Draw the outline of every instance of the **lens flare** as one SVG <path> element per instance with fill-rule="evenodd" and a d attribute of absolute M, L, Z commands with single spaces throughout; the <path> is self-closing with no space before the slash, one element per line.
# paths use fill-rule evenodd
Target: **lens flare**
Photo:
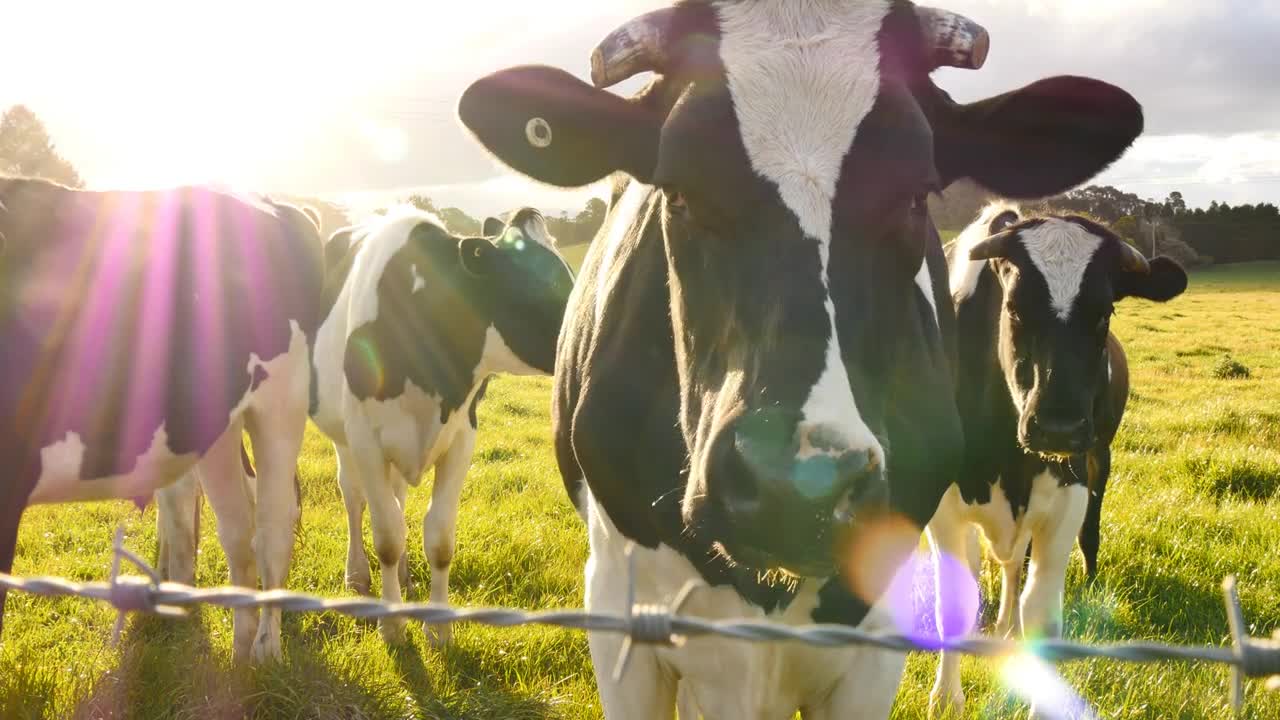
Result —
<path fill-rule="evenodd" d="M 890 614 L 896 631 L 923 647 L 936 649 L 944 641 L 966 636 L 975 629 L 979 608 L 979 589 L 977 581 L 964 562 L 945 554 L 937 559 L 919 547 L 920 531 L 914 524 L 900 516 L 888 515 L 858 523 L 848 534 L 842 553 L 844 572 L 852 592 L 870 605 L 877 602 Z M 938 587 L 943 588 L 942 598 L 938 597 Z"/>
<path fill-rule="evenodd" d="M 1097 716 L 1086 701 L 1072 689 L 1051 665 L 1030 653 L 1019 653 L 1006 658 L 1001 662 L 1000 675 L 1006 686 L 1016 694 L 1033 705 L 1036 717 L 1042 717 L 1048 720 L 1096 720 Z"/>
<path fill-rule="evenodd" d="M 372 339 L 368 337 L 353 337 L 351 342 L 359 358 L 360 372 L 365 383 L 363 387 L 372 389 L 374 397 L 381 397 L 385 389 L 386 381 L 386 370 L 376 346 Z"/>

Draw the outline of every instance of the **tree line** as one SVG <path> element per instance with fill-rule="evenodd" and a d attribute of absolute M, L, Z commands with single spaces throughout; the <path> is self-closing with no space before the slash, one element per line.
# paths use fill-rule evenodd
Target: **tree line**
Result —
<path fill-rule="evenodd" d="M 1111 186 L 1088 185 L 1057 196 L 1022 204 L 1025 211 L 1086 214 L 1108 225 L 1121 236 L 1146 253 L 1169 254 L 1189 265 L 1280 259 L 1280 209 L 1273 203 L 1233 205 L 1213 201 L 1208 208 L 1188 208 L 1181 192 L 1173 191 L 1162 201 L 1147 199 Z M 991 196 L 971 183 L 959 183 L 931 200 L 932 215 L 940 228 L 960 230 L 971 221 Z"/>
<path fill-rule="evenodd" d="M 1027 212 L 1085 213 L 1110 226 L 1121 236 L 1148 254 L 1169 254 L 1188 265 L 1280 259 L 1280 211 L 1274 203 L 1233 206 L 1215 201 L 1207 208 L 1188 208 L 1181 192 L 1173 191 L 1162 201 L 1148 199 L 1105 185 L 1090 185 L 1042 200 L 1021 204 Z M 73 164 L 61 155 L 36 112 L 17 104 L 0 115 L 0 174 L 41 177 L 73 187 L 85 186 Z M 972 221 L 991 196 L 973 183 L 960 182 L 930 200 L 932 216 L 939 229 L 957 231 Z M 603 200 L 592 197 L 574 216 L 562 211 L 546 218 L 549 231 L 564 246 L 590 242 L 603 223 L 607 207 Z M 437 215 L 452 232 L 462 235 L 480 235 L 482 222 L 456 207 L 439 207 L 426 195 L 412 195 L 404 201 Z M 350 223 L 346 210 L 334 203 L 300 196 L 279 196 L 283 200 L 308 204 L 320 211 L 323 231 L 327 233 Z"/>

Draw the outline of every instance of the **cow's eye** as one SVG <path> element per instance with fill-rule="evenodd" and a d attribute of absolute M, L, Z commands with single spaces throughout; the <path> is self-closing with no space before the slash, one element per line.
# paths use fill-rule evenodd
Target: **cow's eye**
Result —
<path fill-rule="evenodd" d="M 928 205 L 927 201 L 928 195 L 923 193 L 913 196 L 910 207 L 912 213 L 916 215 L 923 215 L 928 213 Z"/>
<path fill-rule="evenodd" d="M 1010 308 L 1006 308 L 1005 312 L 1010 325 L 1015 328 L 1021 326 L 1021 319 L 1017 312 Z"/>

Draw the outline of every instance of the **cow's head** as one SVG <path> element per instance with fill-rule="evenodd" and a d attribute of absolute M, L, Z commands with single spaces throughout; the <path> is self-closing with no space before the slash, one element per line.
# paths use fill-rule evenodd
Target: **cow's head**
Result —
<path fill-rule="evenodd" d="M 463 239 L 461 247 L 463 265 L 476 280 L 483 283 L 490 298 L 492 321 L 505 346 L 523 364 L 540 373 L 550 374 L 554 368 L 556 343 L 573 282 L 570 268 L 559 252 L 542 215 L 532 208 L 523 208 L 513 213 L 507 222 L 489 217 L 483 224 L 484 238 Z M 503 368 L 509 372 L 516 372 L 515 366 Z"/>
<path fill-rule="evenodd" d="M 1101 224 L 1077 216 L 1035 218 L 1014 224 L 1017 218 L 1006 212 L 992 222 L 991 236 L 969 249 L 970 260 L 989 260 L 1002 290 L 997 354 L 1013 401 L 1019 412 L 1018 440 L 1025 449 L 1047 456 L 1065 456 L 1089 450 L 1095 444 L 1094 410 L 1109 372 L 1108 339 L 1110 321 L 1116 302 L 1130 296 L 1165 302 L 1181 294 L 1189 283 L 1185 271 L 1169 257 L 1148 259 Z"/>
<path fill-rule="evenodd" d="M 888 382 L 904 350 L 904 326 L 917 320 L 916 284 L 927 244 L 939 242 L 926 211 L 926 196 L 964 176 L 1004 194 L 1032 197 L 1060 191 L 1090 177 L 1118 157 L 1142 130 L 1141 108 L 1127 93 L 1099 81 L 1062 76 L 971 105 L 956 104 L 928 78 L 941 64 L 977 69 L 986 57 L 987 35 L 981 27 L 952 13 L 889 0 L 798 2 L 794 0 L 689 1 L 638 17 L 607 36 L 591 57 L 593 87 L 558 69 L 524 65 L 474 82 L 459 102 L 462 121 L 490 151 L 512 168 L 541 181 L 563 186 L 584 185 L 621 170 L 639 181 L 615 204 L 609 220 L 639 232 L 659 225 L 665 241 L 685 435 L 692 469 L 682 506 L 688 527 L 741 563 L 814 575 L 830 572 L 833 543 L 864 509 L 880 507 L 889 493 L 886 477 Z M 647 70 L 656 78 L 636 96 L 626 100 L 602 89 Z"/>

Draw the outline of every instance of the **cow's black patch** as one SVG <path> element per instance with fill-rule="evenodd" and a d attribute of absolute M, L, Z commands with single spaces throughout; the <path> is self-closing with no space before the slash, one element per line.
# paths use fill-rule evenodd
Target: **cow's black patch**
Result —
<path fill-rule="evenodd" d="M 441 423 L 463 407 L 477 381 L 488 333 L 492 326 L 520 361 L 550 374 L 554 360 L 554 349 L 572 279 L 567 267 L 557 255 L 533 240 L 525 225 L 537 211 L 518 211 L 506 231 L 493 241 L 483 238 L 457 238 L 435 223 L 423 221 L 414 227 L 404 246 L 389 259 L 378 282 L 378 316 L 349 333 L 343 364 L 351 391 L 358 398 L 388 399 L 401 395 L 410 382 L 428 395 L 439 397 Z M 334 274 L 345 274 L 353 249 Z"/>
<path fill-rule="evenodd" d="M 310 343 L 318 326 L 323 269 L 320 240 L 311 219 L 293 207 L 255 203 L 199 187 L 155 192 L 84 192 L 37 180 L 0 177 L 0 232 L 8 239 L 0 270 L 0 465 L 7 469 L 0 479 L 0 571 L 10 570 L 18 520 L 41 471 L 40 449 L 76 434 L 85 447 L 79 476 L 90 479 L 129 473 L 162 431 L 171 453 L 202 455 L 225 430 L 232 410 L 262 378 L 248 371 L 252 356 L 266 362 L 288 351 L 295 322 Z"/>
<path fill-rule="evenodd" d="M 82 192 L 35 180 L 5 180 L 0 191 L 7 209 L 0 221 L 11 242 L 0 285 L 5 288 L 0 316 L 0 366 L 3 370 L 0 411 L 15 426 L 28 453 L 76 433 L 86 445 L 80 476 L 87 479 L 129 472 L 163 427 L 169 451 L 202 454 L 224 430 L 232 409 L 261 379 L 249 373 L 250 357 L 267 361 L 289 350 L 292 321 L 311 339 L 317 327 L 322 272 L 320 242 L 314 227 L 302 212 L 279 205 L 273 210 L 199 187 L 159 192 Z"/>
<path fill-rule="evenodd" d="M 478 408 L 479 404 L 483 399 L 487 391 L 490 378 L 486 378 L 481 384 L 474 396 L 470 405 L 469 412 L 469 421 L 473 429 L 478 429 Z"/>

